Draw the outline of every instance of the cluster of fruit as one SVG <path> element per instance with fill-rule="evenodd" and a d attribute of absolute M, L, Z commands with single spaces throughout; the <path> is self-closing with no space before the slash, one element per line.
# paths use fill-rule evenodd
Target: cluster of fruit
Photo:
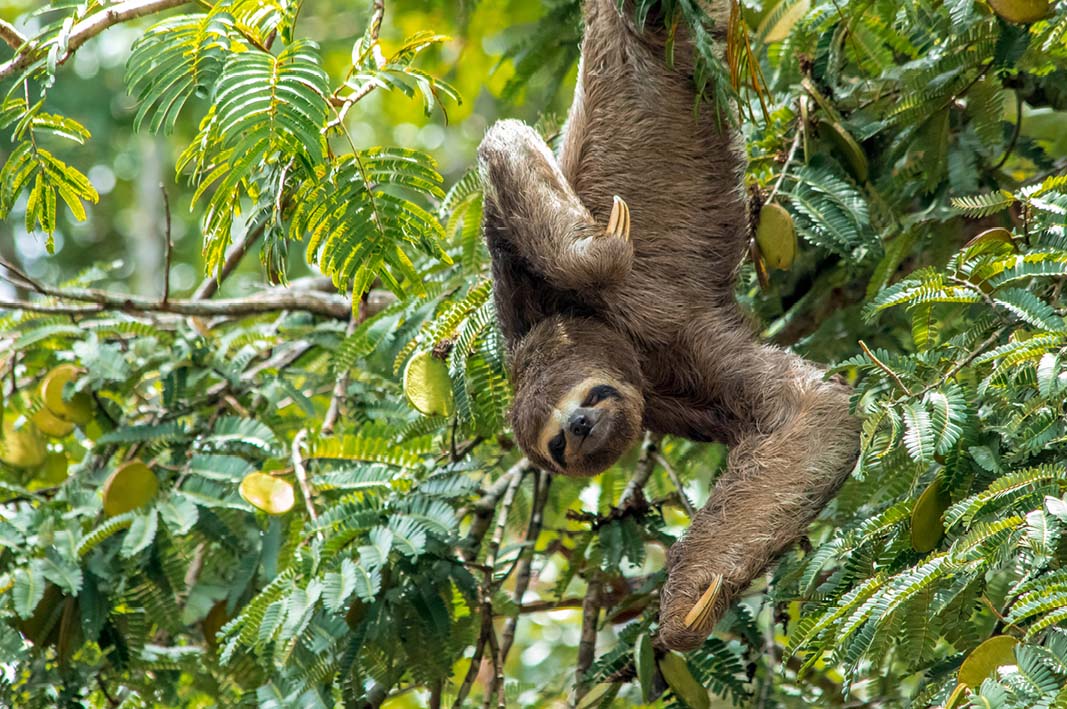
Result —
<path fill-rule="evenodd" d="M 39 390 L 39 404 L 28 418 L 9 410 L 4 412 L 2 430 L 0 437 L 0 461 L 24 474 L 23 482 L 32 487 L 46 487 L 60 483 L 66 478 L 69 462 L 66 452 L 49 451 L 47 437 L 63 439 L 70 435 L 76 426 L 86 426 L 92 422 L 95 407 L 92 395 L 84 391 L 72 391 L 68 397 L 64 393 L 69 384 L 73 388 L 81 372 L 74 364 L 63 364 L 53 369 L 42 379 Z"/>
<path fill-rule="evenodd" d="M 57 486 L 67 478 L 72 458 L 80 460 L 87 450 L 82 444 L 49 446 L 49 437 L 58 443 L 66 439 L 79 427 L 87 438 L 94 439 L 101 433 L 96 417 L 96 403 L 91 392 L 80 386 L 83 370 L 74 364 L 66 363 L 53 368 L 41 381 L 37 398 L 27 415 L 19 415 L 11 410 L 4 412 L 0 443 L 0 462 L 22 475 L 15 482 L 34 490 Z M 142 461 L 134 459 L 117 466 L 101 488 L 104 514 L 114 516 L 139 508 L 153 499 L 158 491 L 158 481 L 152 469 Z"/>

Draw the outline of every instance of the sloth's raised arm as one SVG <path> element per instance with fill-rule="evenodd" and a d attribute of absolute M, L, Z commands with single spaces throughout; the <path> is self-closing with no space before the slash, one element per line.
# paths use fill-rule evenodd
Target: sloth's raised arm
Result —
<path fill-rule="evenodd" d="M 629 213 L 624 201 L 608 199 L 613 211 L 605 223 L 597 223 L 562 175 L 550 150 L 533 129 L 520 121 L 504 119 L 491 127 L 479 147 L 479 165 L 485 189 L 484 227 L 487 244 L 494 257 L 517 257 L 522 264 L 557 289 L 579 291 L 602 288 L 622 279 L 630 269 L 633 253 L 629 238 Z"/>

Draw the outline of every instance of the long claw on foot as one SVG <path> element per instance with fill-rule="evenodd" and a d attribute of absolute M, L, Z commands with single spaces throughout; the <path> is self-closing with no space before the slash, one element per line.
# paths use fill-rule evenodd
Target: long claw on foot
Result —
<path fill-rule="evenodd" d="M 707 588 L 700 598 L 684 618 L 684 625 L 688 628 L 700 627 L 704 625 L 710 616 L 713 609 L 715 600 L 719 593 L 723 578 L 721 574 L 716 574 Z"/>

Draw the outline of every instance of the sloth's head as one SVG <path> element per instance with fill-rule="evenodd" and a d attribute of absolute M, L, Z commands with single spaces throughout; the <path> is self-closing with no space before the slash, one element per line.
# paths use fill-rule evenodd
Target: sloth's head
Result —
<path fill-rule="evenodd" d="M 611 466 L 637 439 L 641 433 L 644 402 L 641 392 L 642 382 L 636 356 L 629 341 L 605 326 L 585 319 L 551 319 L 540 324 L 524 339 L 512 357 L 512 375 L 516 393 L 511 415 L 511 422 L 519 445 L 534 463 L 546 469 L 569 475 L 586 476 L 601 472 Z"/>

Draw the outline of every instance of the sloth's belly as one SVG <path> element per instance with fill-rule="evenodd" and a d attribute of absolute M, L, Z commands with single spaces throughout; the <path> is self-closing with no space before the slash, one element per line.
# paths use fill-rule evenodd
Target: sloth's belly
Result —
<path fill-rule="evenodd" d="M 602 313 L 616 328 L 628 332 L 637 340 L 659 344 L 671 342 L 698 317 L 711 315 L 726 302 L 732 303 L 732 283 L 729 277 L 730 269 L 725 277 L 718 275 L 715 265 L 699 256 L 680 249 L 675 252 L 675 258 L 651 258 L 638 253 L 631 270 L 622 281 L 602 293 Z"/>

